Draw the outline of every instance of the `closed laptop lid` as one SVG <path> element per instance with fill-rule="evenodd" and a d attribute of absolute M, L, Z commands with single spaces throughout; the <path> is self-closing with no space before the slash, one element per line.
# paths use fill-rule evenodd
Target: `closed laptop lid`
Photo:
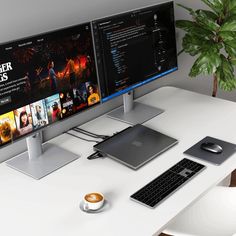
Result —
<path fill-rule="evenodd" d="M 166 150 L 178 142 L 177 140 L 161 133 L 139 124 L 132 127 L 126 129 L 106 140 L 94 146 L 94 150 L 99 151 L 116 160 L 134 169 L 136 169 L 140 167 L 153 158 L 162 152 Z"/>

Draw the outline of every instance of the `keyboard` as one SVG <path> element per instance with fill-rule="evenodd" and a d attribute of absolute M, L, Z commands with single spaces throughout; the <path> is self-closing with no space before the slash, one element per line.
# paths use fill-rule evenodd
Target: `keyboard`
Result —
<path fill-rule="evenodd" d="M 143 187 L 132 195 L 129 197 L 133 200 L 152 208 L 156 207 L 159 204 L 170 195 L 190 180 L 204 169 L 207 167 L 194 161 L 184 158 L 162 174 Z"/>

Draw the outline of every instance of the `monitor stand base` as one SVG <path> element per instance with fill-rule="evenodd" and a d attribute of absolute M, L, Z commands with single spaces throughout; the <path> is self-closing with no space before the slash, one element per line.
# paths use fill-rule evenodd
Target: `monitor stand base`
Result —
<path fill-rule="evenodd" d="M 142 103 L 134 102 L 131 110 L 127 112 L 124 112 L 124 108 L 123 106 L 107 114 L 108 117 L 133 125 L 137 124 L 141 124 L 147 121 L 164 112 L 165 111 L 158 108 L 143 104 Z"/>
<path fill-rule="evenodd" d="M 7 165 L 12 168 L 36 179 L 40 179 L 45 176 L 64 166 L 73 161 L 80 157 L 79 156 L 68 151 L 64 149 L 52 144 L 46 143 L 47 144 L 43 144 L 43 152 L 40 156 L 36 158 L 30 159 L 29 156 L 28 152 L 23 153 L 13 158 L 6 162 Z"/>

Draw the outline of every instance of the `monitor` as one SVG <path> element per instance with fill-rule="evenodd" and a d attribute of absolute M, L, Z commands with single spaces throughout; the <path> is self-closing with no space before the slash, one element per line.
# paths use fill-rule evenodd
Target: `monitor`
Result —
<path fill-rule="evenodd" d="M 127 12 L 96 20 L 92 22 L 98 72 L 102 101 L 105 102 L 120 95 L 123 95 L 124 106 L 110 113 L 109 116 L 133 124 L 142 123 L 163 111 L 156 108 L 139 103 L 133 103 L 133 90 L 158 78 L 177 70 L 177 57 L 176 48 L 175 27 L 174 10 L 173 1 L 169 2 L 134 10 Z"/>
<path fill-rule="evenodd" d="M 46 128 L 64 120 L 80 112 L 88 109 L 100 103 L 100 98 L 94 54 L 92 34 L 90 22 L 43 34 L 2 44 L 0 46 L 0 147 L 2 147 L 23 138 L 27 138 L 28 152 L 20 155 L 8 161 L 7 165 L 38 179 L 46 175 L 72 161 L 79 157 L 63 149 L 49 144 L 42 148 L 40 131 Z"/>

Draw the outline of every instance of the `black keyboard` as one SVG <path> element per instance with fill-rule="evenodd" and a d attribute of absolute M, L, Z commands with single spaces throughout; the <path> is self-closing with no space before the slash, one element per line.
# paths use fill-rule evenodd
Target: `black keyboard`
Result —
<path fill-rule="evenodd" d="M 153 208 L 162 201 L 188 181 L 198 174 L 202 170 L 206 167 L 205 166 L 191 160 L 184 158 L 162 174 L 153 180 L 135 193 L 131 195 L 131 199 L 136 201 L 149 207 Z"/>

